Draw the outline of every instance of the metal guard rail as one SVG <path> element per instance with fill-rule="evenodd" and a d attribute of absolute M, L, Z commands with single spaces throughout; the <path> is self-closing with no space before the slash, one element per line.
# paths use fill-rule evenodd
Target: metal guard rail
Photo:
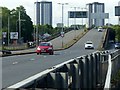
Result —
<path fill-rule="evenodd" d="M 112 88 L 111 85 L 111 78 L 115 76 L 118 72 L 120 69 L 120 60 L 119 62 L 120 58 L 120 50 L 117 50 L 115 51 L 110 54 L 109 53 L 108 64 L 108 68 L 105 82 L 104 89 L 105 90 L 106 90 L 107 87 L 108 90 Z M 116 64 L 116 62 L 117 62 L 117 63 Z"/>
<path fill-rule="evenodd" d="M 99 52 L 99 51 L 92 53 L 88 55 L 81 56 L 67 61 L 60 64 L 52 67 L 46 70 L 28 78 L 22 81 L 10 86 L 4 89 L 13 89 L 15 90 L 20 88 L 25 89 L 36 88 L 49 89 L 75 89 L 92 88 L 106 88 L 110 87 L 111 73 L 111 65 L 107 65 L 111 62 L 111 56 L 112 58 L 119 54 L 120 51 L 119 50 L 113 53 L 107 52 L 109 51 Z M 112 60 L 112 73 L 114 72 L 118 73 L 117 72 L 117 70 L 115 71 L 116 67 L 114 64 L 114 62 L 117 60 Z M 120 69 L 120 65 L 118 65 L 116 66 L 119 66 Z M 108 60 L 109 58 L 109 62 L 108 64 Z M 106 76 L 107 74 L 107 78 L 106 80 Z M 109 72 L 108 74 L 106 73 Z M 120 64 L 120 61 L 119 63 Z"/>

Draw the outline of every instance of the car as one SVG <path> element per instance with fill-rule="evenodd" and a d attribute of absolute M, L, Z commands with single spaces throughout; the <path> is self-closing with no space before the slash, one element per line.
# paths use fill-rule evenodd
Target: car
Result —
<path fill-rule="evenodd" d="M 115 49 L 120 49 L 120 43 L 115 43 L 114 47 L 115 45 Z"/>
<path fill-rule="evenodd" d="M 87 41 L 85 44 L 85 49 L 94 49 L 94 46 L 92 41 Z"/>
<path fill-rule="evenodd" d="M 38 46 L 36 51 L 37 55 L 40 54 L 45 53 L 49 53 L 51 55 L 55 54 L 54 53 L 53 46 L 51 42 L 40 42 L 39 46 Z"/>
<path fill-rule="evenodd" d="M 98 27 L 98 32 L 102 32 L 103 30 L 103 28 L 102 27 Z"/>
<path fill-rule="evenodd" d="M 46 33 L 41 36 L 40 37 L 43 41 L 47 41 L 48 40 L 51 38 L 51 35 L 47 33 Z"/>

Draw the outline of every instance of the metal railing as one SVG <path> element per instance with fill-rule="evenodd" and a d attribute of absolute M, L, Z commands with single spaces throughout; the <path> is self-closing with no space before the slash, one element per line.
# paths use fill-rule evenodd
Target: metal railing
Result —
<path fill-rule="evenodd" d="M 7 89 L 13 88 L 15 89 L 22 88 L 27 89 L 31 88 L 36 89 L 34 88 L 46 89 L 44 88 L 51 89 L 75 89 L 92 88 L 104 88 L 105 83 L 106 81 L 106 77 L 109 67 L 110 67 L 108 61 L 108 56 L 112 55 L 110 56 L 119 55 L 114 53 L 113 55 L 107 51 L 103 52 L 95 52 L 88 55 L 81 56 L 67 61 L 58 65 L 52 67 L 42 72 L 28 78 L 24 80 L 6 88 Z M 109 81 L 109 83 L 107 82 L 109 88 L 110 86 L 110 79 L 111 75 L 109 76 L 107 76 Z M 107 87 L 106 85 L 105 89 Z M 112 71 L 113 73 L 113 68 Z M 114 66 L 113 64 L 112 66 Z M 110 59 L 109 60 L 110 62 Z"/>
<path fill-rule="evenodd" d="M 120 69 L 120 50 L 117 50 L 115 51 L 110 54 L 109 55 L 108 64 L 108 68 L 107 72 L 106 79 L 104 87 L 104 90 L 105 90 L 107 89 L 105 88 L 110 89 L 112 88 L 111 83 L 112 78 L 115 77 Z M 114 86 L 114 88 L 115 88 L 115 87 Z"/>
<path fill-rule="evenodd" d="M 71 89 L 69 90 L 74 89 L 95 88 L 100 88 L 105 90 L 107 88 L 111 88 L 111 78 L 116 75 L 118 71 L 120 68 L 120 50 L 116 50 L 115 52 L 106 51 L 102 52 L 95 52 L 88 55 L 81 56 L 67 61 L 52 67 L 42 72 L 28 78 L 22 81 L 10 86 L 4 89 L 9 89 L 11 88 L 15 90 L 18 89 L 26 89 L 26 90 L 31 88 L 33 89 L 37 88 L 44 89 Z"/>

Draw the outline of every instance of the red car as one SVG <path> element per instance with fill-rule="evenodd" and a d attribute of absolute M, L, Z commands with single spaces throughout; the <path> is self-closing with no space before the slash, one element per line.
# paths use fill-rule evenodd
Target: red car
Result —
<path fill-rule="evenodd" d="M 50 53 L 48 54 L 53 55 L 54 54 L 53 47 L 52 43 L 48 42 L 41 42 L 37 48 L 36 53 L 38 54 L 36 55 L 43 53 Z"/>

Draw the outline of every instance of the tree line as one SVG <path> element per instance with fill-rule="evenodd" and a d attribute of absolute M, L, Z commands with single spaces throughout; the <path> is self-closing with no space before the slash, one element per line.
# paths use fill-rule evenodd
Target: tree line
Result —
<path fill-rule="evenodd" d="M 22 36 L 25 43 L 27 40 L 33 40 L 33 36 L 32 36 L 34 28 L 33 30 L 33 22 L 32 22 L 30 17 L 26 14 L 26 11 L 24 7 L 22 6 L 19 7 L 16 7 L 16 9 L 9 10 L 7 7 L 2 7 L 2 32 L 7 32 L 8 35 L 9 33 L 8 32 L 8 23 L 9 23 L 9 29 L 10 31 L 9 32 L 19 32 L 19 11 L 20 13 L 20 18 L 21 22 L 20 20 L 21 24 L 21 38 Z M 8 22 L 8 18 L 9 18 L 9 22 Z"/>
<path fill-rule="evenodd" d="M 115 40 L 116 42 L 120 42 L 120 25 L 114 25 L 111 27 L 115 32 Z"/>
<path fill-rule="evenodd" d="M 120 25 L 113 25 L 111 24 L 110 26 L 106 25 L 108 26 L 104 26 L 104 28 L 109 28 L 110 31 L 108 32 L 110 32 L 109 37 L 109 39 L 114 41 L 115 42 L 120 42 Z"/>
<path fill-rule="evenodd" d="M 23 6 L 18 6 L 20 7 L 16 7 L 16 8 L 11 10 L 6 7 L 1 7 L 2 9 L 2 30 L 0 31 L 5 32 L 7 32 L 8 35 L 8 17 L 9 19 L 9 28 L 10 32 L 18 32 L 19 35 L 19 12 L 20 12 L 21 28 L 21 37 L 22 37 L 24 42 L 33 41 L 35 39 L 36 25 L 33 25 L 33 23 L 30 17 L 27 15 L 26 10 Z M 38 25 L 38 35 L 43 35 L 45 33 L 51 34 L 52 35 L 59 32 L 61 30 L 57 28 L 54 28 L 50 25 Z M 8 40 L 8 37 L 6 37 L 6 40 Z"/>

